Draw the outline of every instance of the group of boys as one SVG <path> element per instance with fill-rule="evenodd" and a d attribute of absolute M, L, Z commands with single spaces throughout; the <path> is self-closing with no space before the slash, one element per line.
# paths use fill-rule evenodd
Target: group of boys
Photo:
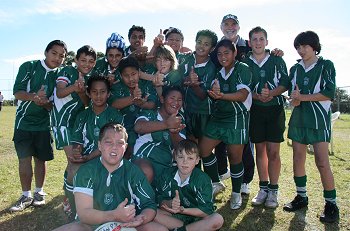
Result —
<path fill-rule="evenodd" d="M 52 139 L 50 133 L 50 127 L 54 130 L 56 147 L 65 151 L 68 163 L 65 174 L 65 194 L 71 204 L 73 214 L 77 213 L 79 222 L 75 222 L 59 228 L 61 230 L 91 229 L 110 221 L 119 221 L 125 227 L 134 227 L 138 230 L 198 230 L 205 226 L 209 230 L 217 230 L 223 225 L 222 216 L 214 212 L 213 195 L 224 189 L 220 183 L 212 186 L 210 178 L 195 167 L 200 158 L 196 144 L 188 140 L 181 141 L 175 148 L 174 156 L 177 166 L 156 181 L 156 194 L 140 170 L 122 157 L 130 158 L 133 153 L 132 147 L 137 136 L 132 127 L 140 110 L 156 108 L 158 96 L 150 81 L 140 79 L 139 71 L 154 73 L 154 68 L 147 65 L 147 49 L 143 45 L 145 38 L 145 30 L 141 27 L 132 26 L 128 35 L 131 46 L 126 48 L 123 38 L 115 32 L 106 42 L 106 57 L 96 61 L 96 52 L 89 46 L 84 46 L 78 50 L 75 61 L 76 67 L 67 66 L 59 69 L 67 53 L 67 48 L 63 41 L 55 40 L 47 45 L 44 60 L 27 62 L 20 67 L 14 87 L 14 95 L 19 101 L 16 117 L 14 140 L 16 150 L 19 160 L 19 171 L 23 194 L 10 211 L 20 211 L 31 205 L 38 206 L 45 204 L 45 195 L 43 188 L 46 171 L 46 161 L 53 160 Z M 277 208 L 278 177 L 280 170 L 279 145 L 283 140 L 285 118 L 283 108 L 284 99 L 281 95 L 289 86 L 287 70 L 282 58 L 271 55 L 265 49 L 267 42 L 267 32 L 259 27 L 253 29 L 249 35 L 249 43 L 238 36 L 239 22 L 236 16 L 229 14 L 222 19 L 221 28 L 225 39 L 230 39 L 237 47 L 237 61 L 244 61 L 250 68 L 253 74 L 253 103 L 250 130 L 250 138 L 253 143 L 259 143 L 256 147 L 260 191 L 251 204 Z M 197 141 L 201 138 L 205 123 L 203 117 L 210 118 L 211 101 L 207 94 L 201 99 L 198 87 L 205 92 L 210 89 L 217 71 L 217 58 L 209 56 L 218 41 L 214 32 L 206 35 L 196 37 L 196 52 L 183 56 L 179 68 L 185 77 L 185 104 L 184 108 L 188 124 L 188 136 Z M 242 154 L 245 161 L 245 171 L 248 176 L 242 191 L 250 193 L 246 186 L 252 179 L 254 168 L 253 154 L 248 152 Z M 224 144 L 216 148 L 221 174 L 228 174 Z M 34 173 L 36 186 L 34 196 L 31 195 L 32 167 L 32 155 L 35 163 Z M 199 61 L 201 51 L 207 59 Z M 269 133 L 265 134 L 266 129 L 261 124 L 268 126 Z M 261 78 L 265 79 L 264 85 L 260 83 Z M 133 71 L 125 72 L 130 66 Z M 203 107 L 203 99 L 208 100 Z M 271 115 L 270 108 L 276 112 Z M 261 118 L 266 114 L 270 118 Z M 277 49 L 277 56 L 282 52 Z M 138 76 L 133 79 L 133 72 Z M 214 74 L 208 77 L 209 71 Z M 268 171 L 266 160 L 268 156 Z"/>

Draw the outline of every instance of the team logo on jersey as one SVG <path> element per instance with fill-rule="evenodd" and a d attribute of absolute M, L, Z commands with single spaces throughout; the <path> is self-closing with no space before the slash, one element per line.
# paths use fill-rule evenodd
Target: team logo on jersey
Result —
<path fill-rule="evenodd" d="M 225 92 L 229 91 L 229 84 L 224 84 L 223 87 L 223 91 Z"/>
<path fill-rule="evenodd" d="M 190 201 L 186 198 L 188 197 L 184 197 L 183 200 L 184 204 L 188 207 L 190 206 Z"/>
<path fill-rule="evenodd" d="M 94 136 L 98 137 L 99 135 L 100 129 L 97 127 L 95 127 L 94 130 Z"/>
<path fill-rule="evenodd" d="M 260 76 L 261 78 L 265 78 L 266 77 L 266 73 L 265 70 L 260 70 Z"/>
<path fill-rule="evenodd" d="M 106 193 L 104 196 L 104 202 L 106 205 L 110 205 L 113 201 L 113 194 L 109 193 Z"/>
<path fill-rule="evenodd" d="M 303 82 L 304 86 L 307 86 L 309 83 L 309 78 L 308 77 L 304 77 L 304 84 Z"/>
<path fill-rule="evenodd" d="M 163 136 L 164 140 L 168 140 L 169 138 L 169 133 L 167 132 L 163 132 Z"/>

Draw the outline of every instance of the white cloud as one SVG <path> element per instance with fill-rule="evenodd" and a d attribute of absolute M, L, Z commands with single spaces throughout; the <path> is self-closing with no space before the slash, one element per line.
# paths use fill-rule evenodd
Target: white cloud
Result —
<path fill-rule="evenodd" d="M 4 59 L 3 62 L 9 64 L 10 64 L 14 67 L 12 68 L 18 69 L 20 65 L 27 61 L 32 60 L 36 60 L 45 58 L 43 54 L 31 54 L 33 55 L 21 56 L 23 57 L 18 57 L 11 59 Z"/>

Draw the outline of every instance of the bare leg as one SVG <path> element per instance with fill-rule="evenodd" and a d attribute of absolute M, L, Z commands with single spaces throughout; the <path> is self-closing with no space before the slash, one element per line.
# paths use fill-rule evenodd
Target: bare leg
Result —
<path fill-rule="evenodd" d="M 19 173 L 22 190 L 23 191 L 30 191 L 31 189 L 31 184 L 33 175 L 32 164 L 32 158 L 31 156 L 29 157 L 19 159 Z"/>
<path fill-rule="evenodd" d="M 268 166 L 268 170 L 270 182 L 270 184 L 274 185 L 278 184 L 279 177 L 280 173 L 281 166 L 280 153 L 279 154 L 280 148 L 280 143 L 277 143 L 267 142 L 267 146 Z"/>
<path fill-rule="evenodd" d="M 42 188 L 44 184 L 46 175 L 46 170 L 47 164 L 46 166 L 46 161 L 42 161 L 34 157 L 34 162 L 35 164 L 34 169 L 35 179 L 36 187 L 38 188 Z"/>
<path fill-rule="evenodd" d="M 325 190 L 333 190 L 335 187 L 333 173 L 332 173 L 329 161 L 328 150 L 328 143 L 326 142 L 319 142 L 321 143 L 317 143 L 313 144 L 315 153 L 315 162 L 318 169 L 320 173 L 322 183 Z"/>
<path fill-rule="evenodd" d="M 295 141 L 292 141 L 293 151 L 293 168 L 294 176 L 298 177 L 307 175 L 306 174 L 305 167 L 306 155 L 306 151 L 307 145 L 299 143 Z"/>
<path fill-rule="evenodd" d="M 255 143 L 256 153 L 256 164 L 260 181 L 268 181 L 268 163 L 266 147 L 266 142 L 261 142 L 263 143 Z"/>
<path fill-rule="evenodd" d="M 206 217 L 201 220 L 190 224 L 186 226 L 186 230 L 189 231 L 199 231 L 197 230 L 206 231 L 212 231 L 220 229 L 222 226 L 224 221 L 222 216 L 221 215 L 217 213 L 214 213 Z"/>

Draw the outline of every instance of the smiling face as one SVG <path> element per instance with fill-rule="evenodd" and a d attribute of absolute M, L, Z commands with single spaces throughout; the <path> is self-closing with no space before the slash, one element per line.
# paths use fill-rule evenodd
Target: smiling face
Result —
<path fill-rule="evenodd" d="M 265 34 L 262 32 L 256 32 L 258 33 L 253 33 L 249 41 L 249 44 L 252 49 L 253 53 L 257 55 L 260 55 L 265 53 L 265 48 L 268 44 L 268 40 L 266 38 Z"/>
<path fill-rule="evenodd" d="M 192 172 L 195 167 L 199 162 L 199 156 L 194 152 L 193 152 L 188 151 L 187 153 L 185 149 L 181 149 L 183 150 L 177 150 L 176 154 L 175 155 L 175 160 L 176 160 L 179 173 L 180 176 L 183 180 L 187 178 Z"/>
<path fill-rule="evenodd" d="M 228 39 L 232 41 L 235 41 L 237 37 L 240 27 L 238 23 L 235 20 L 231 19 L 226 19 L 221 25 L 221 30 L 227 40 Z"/>
<path fill-rule="evenodd" d="M 225 70 L 228 70 L 232 68 L 234 64 L 236 54 L 234 53 L 237 53 L 232 51 L 232 50 L 225 46 L 220 46 L 218 49 L 217 53 L 217 57 L 219 62 L 221 66 L 225 68 Z"/>
<path fill-rule="evenodd" d="M 156 60 L 156 67 L 158 71 L 162 74 L 166 74 L 171 71 L 173 64 L 171 60 L 166 58 L 162 56 L 161 57 L 157 57 Z"/>
<path fill-rule="evenodd" d="M 51 47 L 52 48 L 45 52 L 45 63 L 49 68 L 54 69 L 62 65 L 66 56 L 66 51 L 63 46 L 55 45 Z"/>
<path fill-rule="evenodd" d="M 161 101 L 162 105 L 161 110 L 163 110 L 166 114 L 170 116 L 170 115 L 177 114 L 178 112 L 181 108 L 183 104 L 183 97 L 181 92 L 175 90 L 171 90 L 164 98 L 162 96 Z"/>
<path fill-rule="evenodd" d="M 106 56 L 108 62 L 112 69 L 118 67 L 120 61 L 123 57 L 123 53 L 119 50 L 116 48 L 111 48 L 109 49 L 108 50 Z"/>
<path fill-rule="evenodd" d="M 195 49 L 196 51 L 196 55 L 200 56 L 207 57 L 212 50 L 212 39 L 210 37 L 204 36 L 200 35 L 196 41 Z"/>
<path fill-rule="evenodd" d="M 104 109 L 107 103 L 107 100 L 110 94 L 109 90 L 108 92 L 108 87 L 104 81 L 94 81 L 91 85 L 91 90 L 90 88 L 88 94 L 93 104 L 94 108 L 100 108 Z"/>
<path fill-rule="evenodd" d="M 127 67 L 125 68 L 124 68 L 121 74 L 122 78 L 122 80 L 125 84 L 126 85 L 130 88 L 135 88 L 135 86 L 139 81 L 139 76 L 140 74 L 138 70 L 134 67 Z"/>
<path fill-rule="evenodd" d="M 84 75 L 88 74 L 92 70 L 96 63 L 96 61 L 94 57 L 90 55 L 86 55 L 85 53 L 82 53 L 77 60 L 76 58 L 75 60 L 77 67 L 78 71 L 82 73 Z"/>
<path fill-rule="evenodd" d="M 300 45 L 297 47 L 297 51 L 300 56 L 305 63 L 312 62 L 316 57 L 316 53 L 314 49 L 309 45 Z"/>
<path fill-rule="evenodd" d="M 123 157 L 126 149 L 127 148 L 127 144 L 124 135 L 122 131 L 117 131 L 111 128 L 110 128 L 105 131 L 103 138 L 98 142 L 98 147 L 101 152 L 101 159 L 102 163 L 106 168 L 108 170 L 111 172 L 118 168 Z"/>
<path fill-rule="evenodd" d="M 166 40 L 166 44 L 170 46 L 174 51 L 174 52 L 178 52 L 181 48 L 183 46 L 183 42 L 182 37 L 180 34 L 176 33 L 171 33 Z"/>
<path fill-rule="evenodd" d="M 137 49 L 138 48 L 142 47 L 145 41 L 145 37 L 144 33 L 140 31 L 134 30 L 131 35 L 129 40 L 131 48 L 132 48 L 132 51 Z"/>

